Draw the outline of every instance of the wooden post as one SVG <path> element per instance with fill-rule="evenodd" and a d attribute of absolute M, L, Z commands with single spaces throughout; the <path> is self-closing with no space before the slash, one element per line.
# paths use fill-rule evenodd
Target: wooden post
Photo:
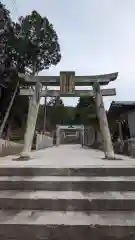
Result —
<path fill-rule="evenodd" d="M 58 124 L 56 127 L 56 145 L 57 147 L 60 143 L 60 126 Z"/>
<path fill-rule="evenodd" d="M 120 151 L 122 154 L 123 150 L 124 144 L 122 130 L 122 126 L 120 121 L 117 122 L 118 126 L 119 135 L 120 143 Z"/>
<path fill-rule="evenodd" d="M 81 125 L 81 145 L 84 146 L 84 125 Z"/>
<path fill-rule="evenodd" d="M 27 125 L 25 134 L 24 139 L 24 146 L 23 151 L 22 151 L 18 160 L 26 160 L 30 159 L 31 156 L 30 156 L 33 140 L 36 124 L 38 113 L 40 102 L 40 94 L 42 87 L 41 83 L 37 81 L 33 96 L 31 97 L 29 105 L 28 117 L 27 121 Z"/>
<path fill-rule="evenodd" d="M 47 129 L 46 130 L 47 116 L 47 96 L 45 96 L 44 101 L 45 99 L 44 104 L 44 121 L 43 130 L 43 134 L 45 134 L 45 133 Z M 47 85 L 45 91 L 47 92 Z"/>
<path fill-rule="evenodd" d="M 117 121 L 118 127 L 119 135 L 121 142 L 123 141 L 123 137 L 122 130 L 121 122 L 119 121 Z"/>
<path fill-rule="evenodd" d="M 95 96 L 95 101 L 97 110 L 97 114 L 99 119 L 100 126 L 100 130 L 103 138 L 104 146 L 105 158 L 110 159 L 115 159 L 115 157 L 112 142 L 109 128 L 107 119 L 106 112 L 104 106 L 103 100 L 100 88 L 100 84 L 97 82 L 93 84 L 93 88 Z"/>

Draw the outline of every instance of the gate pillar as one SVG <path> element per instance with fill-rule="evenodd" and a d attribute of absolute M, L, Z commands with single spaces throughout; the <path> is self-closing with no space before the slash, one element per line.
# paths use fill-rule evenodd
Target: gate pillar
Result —
<path fill-rule="evenodd" d="M 115 157 L 112 142 L 107 118 L 106 113 L 104 106 L 103 99 L 101 92 L 100 86 L 101 85 L 97 82 L 93 84 L 93 88 L 95 97 L 95 101 L 97 110 L 97 115 L 99 119 L 100 129 L 103 139 L 104 146 L 105 156 L 107 159 L 115 159 Z"/>
<path fill-rule="evenodd" d="M 19 158 L 18 159 L 22 160 L 26 160 L 30 159 L 30 155 L 32 146 L 33 140 L 36 124 L 38 113 L 40 101 L 40 94 L 42 87 L 42 86 L 39 81 L 36 85 L 36 87 L 33 96 L 30 98 L 29 105 L 28 115 L 27 122 L 26 130 L 24 138 L 24 147 L 22 152 L 21 153 Z"/>

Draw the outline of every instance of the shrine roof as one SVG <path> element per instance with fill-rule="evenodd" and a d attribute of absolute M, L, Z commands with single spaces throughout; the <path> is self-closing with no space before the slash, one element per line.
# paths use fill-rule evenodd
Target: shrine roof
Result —
<path fill-rule="evenodd" d="M 118 75 L 118 72 L 114 72 L 116 73 L 104 74 L 100 75 L 82 76 L 74 76 L 73 78 L 75 82 L 75 86 L 89 86 L 93 84 L 93 83 L 97 81 L 101 84 L 99 85 L 106 85 L 110 82 L 116 80 Z M 52 86 L 59 86 L 60 84 L 60 76 L 33 76 L 21 74 L 19 74 L 19 77 L 25 78 L 25 83 L 28 85 L 35 85 L 37 81 L 40 81 L 43 85 Z"/>
<path fill-rule="evenodd" d="M 133 101 L 112 101 L 112 102 L 108 111 L 108 116 L 111 117 L 117 116 L 123 113 L 125 113 L 131 111 L 135 109 L 135 102 Z"/>

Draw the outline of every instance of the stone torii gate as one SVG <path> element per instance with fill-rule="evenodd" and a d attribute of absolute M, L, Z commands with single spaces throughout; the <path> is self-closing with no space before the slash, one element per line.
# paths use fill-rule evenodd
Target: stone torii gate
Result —
<path fill-rule="evenodd" d="M 81 143 L 83 146 L 84 140 L 84 125 L 70 125 L 72 126 L 68 125 L 57 125 L 56 128 L 56 145 L 58 146 L 60 143 L 60 131 L 62 130 L 66 131 L 64 130 L 73 130 L 78 131 L 79 129 L 81 136 Z"/>
<path fill-rule="evenodd" d="M 108 159 L 115 159 L 109 128 L 105 109 L 102 96 L 111 96 L 116 95 L 115 89 L 101 89 L 100 86 L 106 85 L 110 82 L 116 80 L 118 73 L 114 73 L 102 75 L 86 76 L 75 76 L 75 72 L 60 72 L 60 76 L 32 76 L 19 74 L 21 75 L 19 76 L 25 78 L 26 85 L 32 86 L 36 86 L 34 90 L 30 89 L 20 89 L 20 95 L 29 96 L 30 98 L 28 117 L 27 122 L 27 126 L 24 139 L 24 148 L 20 156 L 19 160 L 29 160 L 30 156 L 32 144 L 36 123 L 38 112 L 40 101 L 40 97 L 50 97 L 54 96 L 69 97 L 94 96 L 97 111 L 97 115 L 99 120 L 100 128 L 104 143 L 104 147 L 105 157 Z M 60 86 L 60 90 L 42 90 L 42 86 Z M 75 90 L 75 86 L 92 86 L 94 90 Z"/>

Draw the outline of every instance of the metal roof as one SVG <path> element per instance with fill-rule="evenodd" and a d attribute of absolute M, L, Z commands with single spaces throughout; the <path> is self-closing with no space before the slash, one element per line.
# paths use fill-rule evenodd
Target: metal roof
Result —
<path fill-rule="evenodd" d="M 112 101 L 112 102 L 108 111 L 108 116 L 110 117 L 115 115 L 115 116 L 132 110 L 135 109 L 135 101 Z"/>
<path fill-rule="evenodd" d="M 122 106 L 132 106 L 130 105 L 135 106 L 135 101 L 112 101 L 111 105 L 114 106 L 119 106 L 117 107 Z"/>

